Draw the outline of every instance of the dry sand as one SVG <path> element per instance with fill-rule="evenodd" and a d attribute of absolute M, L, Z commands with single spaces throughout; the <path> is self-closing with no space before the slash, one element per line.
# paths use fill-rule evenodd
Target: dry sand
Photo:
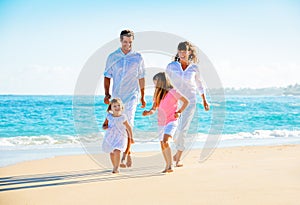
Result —
<path fill-rule="evenodd" d="M 87 205 L 112 204 L 187 204 L 243 204 L 285 204 L 300 205 L 300 145 L 285 145 L 281 146 L 217 148 L 212 156 L 207 160 L 201 163 L 198 162 L 200 150 L 192 150 L 184 159 L 184 168 L 175 168 L 175 172 L 167 174 L 159 173 L 163 169 L 162 156 L 157 153 L 157 159 L 152 156 L 152 162 L 144 163 L 148 157 L 143 158 L 147 153 L 135 153 L 134 164 L 133 168 L 121 169 L 121 174 L 114 175 L 110 173 L 110 169 L 101 168 L 98 164 L 87 155 L 73 156 L 64 156 L 40 160 L 24 162 L 11 166 L 0 168 L 0 205 L 12 205 L 16 204 L 29 205 L 59 204 L 68 205 L 83 204 Z"/>

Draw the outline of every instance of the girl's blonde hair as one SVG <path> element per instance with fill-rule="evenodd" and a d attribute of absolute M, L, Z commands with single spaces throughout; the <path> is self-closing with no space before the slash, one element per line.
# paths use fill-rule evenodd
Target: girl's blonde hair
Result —
<path fill-rule="evenodd" d="M 153 99 L 155 103 L 156 107 L 158 107 L 162 99 L 165 97 L 169 90 L 173 88 L 173 87 L 165 72 L 161 72 L 154 75 L 153 80 L 154 81 L 156 81 L 156 86 L 154 95 L 154 99 Z"/>
<path fill-rule="evenodd" d="M 177 49 L 179 50 L 190 51 L 190 54 L 188 58 L 189 61 L 194 63 L 196 64 L 198 63 L 198 59 L 197 54 L 196 47 L 189 42 L 187 41 L 183 41 L 185 42 L 180 42 Z M 179 63 L 180 59 L 178 55 L 178 53 L 177 53 L 174 59 L 174 61 L 178 61 Z"/>
<path fill-rule="evenodd" d="M 122 111 L 123 109 L 124 111 L 124 105 L 121 99 L 119 98 L 115 98 L 111 100 L 109 105 L 107 109 L 107 112 L 109 112 L 113 109 L 111 109 L 112 104 L 117 103 L 119 103 Z"/>

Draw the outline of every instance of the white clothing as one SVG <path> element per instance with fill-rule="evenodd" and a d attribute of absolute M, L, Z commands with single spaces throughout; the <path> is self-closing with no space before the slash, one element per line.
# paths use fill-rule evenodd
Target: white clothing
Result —
<path fill-rule="evenodd" d="M 182 68 L 180 62 L 174 61 L 166 67 L 166 72 L 175 88 L 179 90 L 190 102 L 186 109 L 182 113 L 179 119 L 179 123 L 178 128 L 175 134 L 174 140 L 176 145 L 176 150 L 184 151 L 185 148 L 184 143 L 184 139 L 187 135 L 190 127 L 191 122 L 195 113 L 196 107 L 196 99 L 197 91 L 199 91 L 200 95 L 204 93 L 204 90 L 201 82 L 199 69 L 196 64 L 190 64 L 184 71 Z"/>
<path fill-rule="evenodd" d="M 133 127 L 134 125 L 134 119 L 137 106 L 138 102 L 138 100 L 134 100 L 136 99 L 132 100 L 128 102 L 124 103 L 124 114 L 127 116 L 129 124 Z"/>
<path fill-rule="evenodd" d="M 194 131 L 197 130 L 197 123 L 196 125 L 194 124 L 191 125 L 192 120 L 194 116 L 196 109 L 196 104 L 189 104 L 183 112 L 178 120 L 178 127 L 175 134 L 174 138 L 174 142 L 177 150 L 184 151 L 185 149 L 185 142 L 184 140 L 187 136 L 189 130 L 192 131 L 190 130 Z M 193 128 L 190 126 L 194 126 Z"/>
<path fill-rule="evenodd" d="M 169 63 L 166 69 L 166 72 L 175 88 L 176 88 L 189 100 L 191 104 L 196 103 L 196 98 L 197 90 L 199 91 L 200 95 L 204 93 L 204 90 L 201 82 L 199 69 L 197 65 L 195 64 L 191 64 L 183 71 L 180 63 L 176 61 L 172 61 L 174 62 Z"/>
<path fill-rule="evenodd" d="M 176 131 L 178 124 L 178 120 L 174 121 L 172 121 L 167 124 L 164 126 L 159 126 L 159 140 L 162 141 L 163 141 L 164 134 L 167 134 L 173 137 Z"/>
<path fill-rule="evenodd" d="M 125 55 L 120 48 L 115 51 L 109 55 L 106 63 L 106 67 L 104 72 L 104 76 L 108 78 L 113 78 L 113 82 L 112 95 L 113 98 L 120 98 L 123 102 L 125 106 L 125 114 L 128 116 L 129 122 L 133 127 L 133 122 L 136 109 L 138 102 L 138 97 L 140 90 L 139 83 L 139 79 L 145 78 L 145 71 L 144 62 L 142 57 L 140 53 L 131 50 L 130 52 Z"/>
<path fill-rule="evenodd" d="M 109 153 L 116 149 L 122 151 L 123 153 L 126 149 L 127 145 L 127 136 L 126 127 L 123 123 L 128 120 L 125 114 L 122 114 L 122 115 L 118 117 L 114 117 L 110 112 L 107 116 L 108 124 L 108 129 L 107 129 L 103 140 L 102 149 L 104 152 Z"/>

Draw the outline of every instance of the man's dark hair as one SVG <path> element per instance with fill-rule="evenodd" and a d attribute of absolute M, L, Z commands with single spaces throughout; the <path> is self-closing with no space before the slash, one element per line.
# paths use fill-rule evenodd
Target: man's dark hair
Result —
<path fill-rule="evenodd" d="M 128 30 L 125 30 L 121 31 L 120 36 L 121 42 L 123 40 L 123 36 L 129 37 L 133 37 L 134 40 L 134 32 L 130 30 L 126 29 Z"/>

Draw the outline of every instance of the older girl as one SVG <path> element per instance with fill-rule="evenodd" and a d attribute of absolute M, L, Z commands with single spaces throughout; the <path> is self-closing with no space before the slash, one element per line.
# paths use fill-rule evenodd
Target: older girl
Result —
<path fill-rule="evenodd" d="M 166 173 L 173 172 L 172 165 L 172 158 L 171 149 L 168 142 L 169 138 L 173 137 L 175 133 L 178 123 L 178 119 L 182 113 L 189 103 L 187 99 L 181 95 L 178 91 L 175 90 L 166 76 L 165 72 L 160 72 L 153 77 L 153 80 L 156 87 L 153 100 L 153 104 L 152 108 L 148 111 L 143 111 L 143 116 L 153 115 L 157 108 L 158 110 L 159 139 L 160 138 L 162 152 L 166 163 L 166 166 L 162 173 Z M 178 108 L 178 102 L 180 99 L 183 103 L 179 110 Z"/>

